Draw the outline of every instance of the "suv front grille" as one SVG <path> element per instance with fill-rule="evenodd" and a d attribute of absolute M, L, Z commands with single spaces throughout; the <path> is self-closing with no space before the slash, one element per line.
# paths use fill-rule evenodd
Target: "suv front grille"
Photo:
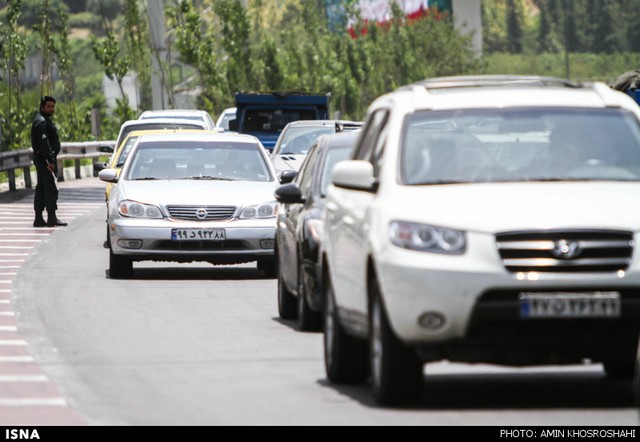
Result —
<path fill-rule="evenodd" d="M 230 206 L 168 206 L 167 209 L 171 217 L 178 220 L 195 221 L 223 221 L 231 219 L 235 213 L 236 207 Z"/>
<path fill-rule="evenodd" d="M 634 245 L 632 233 L 623 231 L 597 230 L 552 230 L 544 231 L 510 232 L 496 235 L 498 251 L 506 269 L 511 272 L 613 272 L 627 269 L 630 264 Z"/>

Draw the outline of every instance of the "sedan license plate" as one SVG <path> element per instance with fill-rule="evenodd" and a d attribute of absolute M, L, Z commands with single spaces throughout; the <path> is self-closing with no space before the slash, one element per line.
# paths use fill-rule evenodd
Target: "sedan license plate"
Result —
<path fill-rule="evenodd" d="M 599 292 L 581 293 L 565 292 L 547 293 L 525 292 L 520 294 L 520 317 L 527 319 L 550 318 L 611 318 L 620 316 L 621 308 L 620 296 L 619 292 Z"/>
<path fill-rule="evenodd" d="M 225 229 L 187 229 L 172 229 L 171 238 L 174 241 L 224 241 L 226 238 L 226 234 Z"/>

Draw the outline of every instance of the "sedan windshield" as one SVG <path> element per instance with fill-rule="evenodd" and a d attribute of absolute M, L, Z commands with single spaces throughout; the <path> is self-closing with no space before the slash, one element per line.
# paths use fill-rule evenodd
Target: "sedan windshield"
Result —
<path fill-rule="evenodd" d="M 335 125 L 326 125 L 328 126 L 305 127 L 289 127 L 284 134 L 277 154 L 288 155 L 306 155 L 310 148 L 320 135 L 335 133 Z"/>
<path fill-rule="evenodd" d="M 133 151 L 127 175 L 127 180 L 176 180 L 180 179 L 207 180 L 252 181 L 268 181 L 272 179 L 269 169 L 258 145 L 247 143 L 219 142 L 196 142 L 182 141 L 178 142 L 162 141 L 147 142 L 141 140 L 137 149 Z"/>
<path fill-rule="evenodd" d="M 640 126 L 634 115 L 619 109 L 537 108 L 500 110 L 489 109 L 415 113 L 407 118 L 404 128 L 400 171 L 402 184 L 411 185 L 464 183 L 473 182 L 609 180 L 640 181 Z"/>

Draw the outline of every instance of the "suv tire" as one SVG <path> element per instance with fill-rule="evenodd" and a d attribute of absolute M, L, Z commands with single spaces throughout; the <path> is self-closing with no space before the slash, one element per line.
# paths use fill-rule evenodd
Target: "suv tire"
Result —
<path fill-rule="evenodd" d="M 370 311 L 370 366 L 373 392 L 374 396 L 379 403 L 385 405 L 411 405 L 416 404 L 420 401 L 423 378 L 423 364 L 417 357 L 414 350 L 404 345 L 395 335 L 391 328 L 386 314 L 377 283 L 373 281 L 370 286 L 372 291 Z"/>
<path fill-rule="evenodd" d="M 367 347 L 366 342 L 358 339 L 347 334 L 339 322 L 338 313 L 332 286 L 327 280 L 324 285 L 326 290 L 325 295 L 326 304 L 325 308 L 324 341 L 324 352 L 325 368 L 328 379 L 334 383 L 364 383 L 368 377 L 367 356 Z"/>

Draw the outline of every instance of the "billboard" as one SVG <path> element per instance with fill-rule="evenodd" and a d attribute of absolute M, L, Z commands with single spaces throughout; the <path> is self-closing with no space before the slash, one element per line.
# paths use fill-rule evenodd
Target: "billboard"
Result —
<path fill-rule="evenodd" d="M 430 8 L 436 8 L 440 11 L 452 11 L 451 0 L 325 0 L 326 12 L 329 23 L 331 29 L 335 31 L 346 28 L 352 31 L 357 18 L 348 16 L 347 10 L 353 8 L 359 15 L 362 20 L 366 22 L 375 22 L 379 24 L 383 24 L 392 18 L 392 10 L 390 2 L 395 2 L 405 14 L 405 16 L 411 19 L 418 18 L 426 14 Z"/>

